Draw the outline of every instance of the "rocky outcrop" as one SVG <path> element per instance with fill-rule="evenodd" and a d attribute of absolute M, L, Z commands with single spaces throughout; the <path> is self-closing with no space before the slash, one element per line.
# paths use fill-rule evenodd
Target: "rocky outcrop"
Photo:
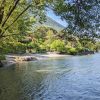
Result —
<path fill-rule="evenodd" d="M 34 57 L 26 57 L 21 60 L 23 61 L 33 61 L 38 60 Z"/>
<path fill-rule="evenodd" d="M 11 61 L 19 62 L 22 61 L 33 61 L 37 60 L 37 57 L 36 57 L 32 55 L 28 55 L 24 54 L 25 55 L 6 55 L 6 60 Z"/>
<path fill-rule="evenodd" d="M 2 60 L 0 64 L 0 67 L 7 67 L 17 64 L 15 63 L 17 62 L 13 61 Z"/>
<path fill-rule="evenodd" d="M 0 63 L 0 67 L 3 67 L 3 64 L 1 60 Z"/>
<path fill-rule="evenodd" d="M 33 61 L 37 60 L 37 58 L 29 56 L 17 56 L 13 59 L 17 62 L 20 61 Z"/>

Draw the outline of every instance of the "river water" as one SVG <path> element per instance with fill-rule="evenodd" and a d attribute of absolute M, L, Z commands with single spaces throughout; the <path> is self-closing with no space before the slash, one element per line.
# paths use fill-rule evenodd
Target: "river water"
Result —
<path fill-rule="evenodd" d="M 59 58 L 55 58 L 49 59 L 33 62 L 26 62 L 15 65 L 17 66 L 13 66 L 6 68 L 1 68 L 0 71 L 0 100 L 100 100 L 100 54 L 93 54 L 95 55 L 79 56 L 65 57 Z"/>

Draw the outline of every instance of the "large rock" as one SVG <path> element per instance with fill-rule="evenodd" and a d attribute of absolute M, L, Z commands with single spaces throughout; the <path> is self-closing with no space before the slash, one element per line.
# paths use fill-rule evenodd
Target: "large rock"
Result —
<path fill-rule="evenodd" d="M 0 63 L 0 67 L 3 67 L 3 64 L 1 60 Z"/>
<path fill-rule="evenodd" d="M 25 57 L 25 59 L 24 57 L 22 61 L 33 61 L 38 60 L 34 57 Z"/>
<path fill-rule="evenodd" d="M 34 61 L 38 59 L 34 56 L 29 55 L 31 56 L 23 55 L 19 56 L 21 55 L 17 56 L 19 55 L 15 56 L 8 56 L 5 58 L 9 61 L 19 62 L 24 61 Z"/>

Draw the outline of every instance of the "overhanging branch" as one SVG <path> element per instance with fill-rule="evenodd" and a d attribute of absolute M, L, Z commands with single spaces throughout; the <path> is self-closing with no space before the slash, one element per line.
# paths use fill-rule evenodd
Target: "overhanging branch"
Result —
<path fill-rule="evenodd" d="M 5 31 L 13 25 L 24 12 L 28 10 L 28 8 L 32 5 L 28 5 L 30 6 L 26 6 L 28 7 L 22 11 L 16 18 L 9 26 L 5 28 Z"/>
<path fill-rule="evenodd" d="M 16 18 L 8 27 L 6 27 L 4 32 L 3 32 L 1 36 L 3 36 L 3 35 L 6 31 L 7 30 L 17 21 L 19 17 L 23 15 L 23 13 L 25 13 L 31 6 L 32 5 L 28 5 Z"/>
<path fill-rule="evenodd" d="M 12 34 L 10 35 L 3 35 L 2 38 L 3 38 L 16 35 L 21 35 L 19 34 Z"/>
<path fill-rule="evenodd" d="M 15 9 L 20 0 L 16 0 L 13 7 L 11 9 L 8 13 L 5 19 L 2 24 L 2 26 L 3 28 L 5 24 L 11 15 L 12 13 Z"/>
<path fill-rule="evenodd" d="M 0 7 L 0 25 L 1 23 L 3 18 L 4 12 L 4 7 L 6 0 L 3 0 Z"/>

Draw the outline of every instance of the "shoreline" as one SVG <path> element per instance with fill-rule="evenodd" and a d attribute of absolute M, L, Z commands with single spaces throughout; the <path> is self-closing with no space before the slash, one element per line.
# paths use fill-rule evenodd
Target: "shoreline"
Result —
<path fill-rule="evenodd" d="M 3 65 L 1 68 L 5 67 L 9 67 L 13 65 L 17 65 L 15 64 L 25 62 L 34 61 L 44 60 L 47 59 L 54 58 L 67 57 L 72 55 L 65 55 L 53 53 L 43 54 L 37 54 L 39 53 L 35 54 L 26 53 L 24 54 L 10 54 L 6 55 L 6 60 L 4 60 L 2 61 Z"/>
<path fill-rule="evenodd" d="M 14 61 L 3 60 L 2 62 L 3 66 L 1 67 L 0 68 L 8 67 L 14 65 L 16 65 L 18 63 Z"/>
<path fill-rule="evenodd" d="M 36 60 L 37 59 L 38 60 L 48 58 L 52 58 L 65 57 L 72 56 L 72 55 L 58 54 L 54 53 L 50 54 L 52 53 L 48 54 L 41 54 L 43 53 L 39 54 L 40 53 L 34 54 L 27 53 L 23 54 L 19 55 L 21 54 L 10 54 L 6 55 L 6 60 L 11 61 L 15 61 L 14 58 L 26 58 L 30 57 L 37 58 L 32 60 Z"/>
<path fill-rule="evenodd" d="M 4 68 L 5 67 L 6 67 L 17 64 L 18 63 L 24 62 L 25 61 L 26 62 L 33 61 L 46 60 L 44 59 L 56 58 L 69 57 L 73 56 L 74 55 L 61 54 L 53 53 L 50 52 L 46 53 L 39 53 L 33 54 L 29 53 L 21 54 L 10 54 L 6 55 L 6 60 L 3 61 Z"/>

